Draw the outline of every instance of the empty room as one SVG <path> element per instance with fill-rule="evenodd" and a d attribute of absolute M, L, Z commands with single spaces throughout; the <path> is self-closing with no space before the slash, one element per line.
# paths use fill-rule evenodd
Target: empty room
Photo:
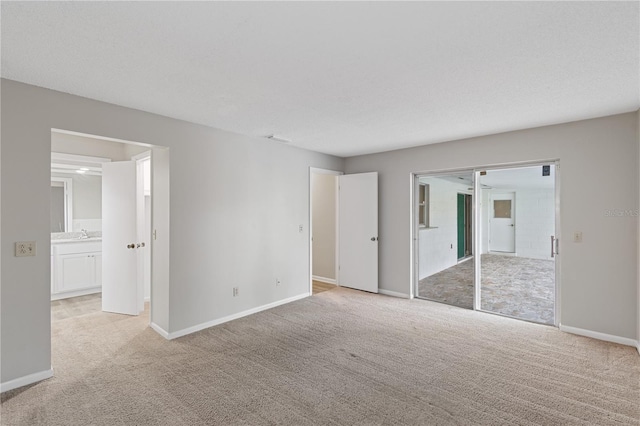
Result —
<path fill-rule="evenodd" d="M 0 424 L 5 425 L 584 425 L 639 425 L 640 416 L 640 2 L 53 2 L 1 1 L 0 8 L 1 61 L 0 100 Z"/>

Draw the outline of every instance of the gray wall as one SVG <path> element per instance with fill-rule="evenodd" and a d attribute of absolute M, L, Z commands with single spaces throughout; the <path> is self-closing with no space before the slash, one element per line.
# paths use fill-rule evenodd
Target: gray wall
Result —
<path fill-rule="evenodd" d="M 337 176 L 323 173 L 312 173 L 311 177 L 312 181 L 313 241 L 313 275 L 319 277 L 335 280 L 336 242 L 336 192 Z"/>
<path fill-rule="evenodd" d="M 49 208 L 51 129 L 55 128 L 170 147 L 170 272 L 168 293 L 162 293 L 162 302 L 169 310 L 163 325 L 169 333 L 309 292 L 309 167 L 342 170 L 343 160 L 262 139 L 248 137 L 2 79 L 1 108 L 2 119 L 1 194 L 1 269 L 0 304 L 2 383 L 51 368 Z M 13 242 L 37 241 L 38 253 L 36 257 L 17 258 L 13 256 Z M 233 286 L 240 286 L 240 297 L 232 297 Z M 281 278 L 282 285 L 275 287 L 275 277 Z M 303 225 L 303 233 L 298 232 L 299 225 Z"/>
<path fill-rule="evenodd" d="M 345 161 L 345 173 L 379 171 L 380 265 L 379 263 L 380 289 L 410 294 L 411 241 L 410 236 L 410 195 L 411 173 L 455 169 L 462 169 L 518 162 L 560 159 L 561 194 L 560 229 L 561 247 L 560 301 L 562 325 L 633 339 L 637 337 L 638 283 L 637 277 L 638 251 L 637 242 L 638 218 L 632 215 L 623 217 L 607 217 L 606 210 L 633 210 L 638 208 L 638 114 L 634 112 L 620 115 L 425 146 L 415 148 L 349 158 Z M 583 242 L 579 244 L 571 242 L 572 231 L 583 231 Z"/>

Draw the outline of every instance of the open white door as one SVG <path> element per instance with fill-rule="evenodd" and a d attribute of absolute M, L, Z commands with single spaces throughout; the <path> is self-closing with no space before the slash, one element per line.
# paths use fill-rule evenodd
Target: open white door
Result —
<path fill-rule="evenodd" d="M 140 309 L 137 270 L 137 225 L 136 220 L 137 166 L 135 161 L 103 163 L 102 171 L 102 245 L 103 255 L 102 310 L 110 312 L 132 315 L 139 315 Z"/>
<path fill-rule="evenodd" d="M 356 289 L 377 293 L 378 289 L 378 179 L 377 172 L 358 174 L 338 176 L 339 182 L 339 285 Z"/>

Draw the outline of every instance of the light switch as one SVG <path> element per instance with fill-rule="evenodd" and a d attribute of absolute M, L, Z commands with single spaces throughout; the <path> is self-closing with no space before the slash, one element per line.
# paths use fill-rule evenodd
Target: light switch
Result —
<path fill-rule="evenodd" d="M 26 242 L 15 242 L 15 257 L 21 257 L 36 256 L 36 241 L 30 241 Z"/>

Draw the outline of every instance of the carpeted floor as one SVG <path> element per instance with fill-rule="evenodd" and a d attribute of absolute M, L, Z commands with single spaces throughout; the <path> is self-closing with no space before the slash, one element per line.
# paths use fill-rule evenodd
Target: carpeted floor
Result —
<path fill-rule="evenodd" d="M 481 309 L 487 311 L 545 324 L 554 324 L 555 276 L 555 261 L 533 259 L 492 254 L 483 254 L 481 258 Z M 474 273 L 474 260 L 470 259 L 419 281 L 418 297 L 442 302 L 469 309 L 473 309 Z"/>
<path fill-rule="evenodd" d="M 167 342 L 147 326 L 148 316 L 132 317 L 98 312 L 53 321 L 53 379 L 2 394 L 2 425 L 481 425 L 639 425 L 640 414 L 640 357 L 635 349 L 563 333 L 554 328 L 471 311 L 429 301 L 399 299 L 339 288 Z"/>

